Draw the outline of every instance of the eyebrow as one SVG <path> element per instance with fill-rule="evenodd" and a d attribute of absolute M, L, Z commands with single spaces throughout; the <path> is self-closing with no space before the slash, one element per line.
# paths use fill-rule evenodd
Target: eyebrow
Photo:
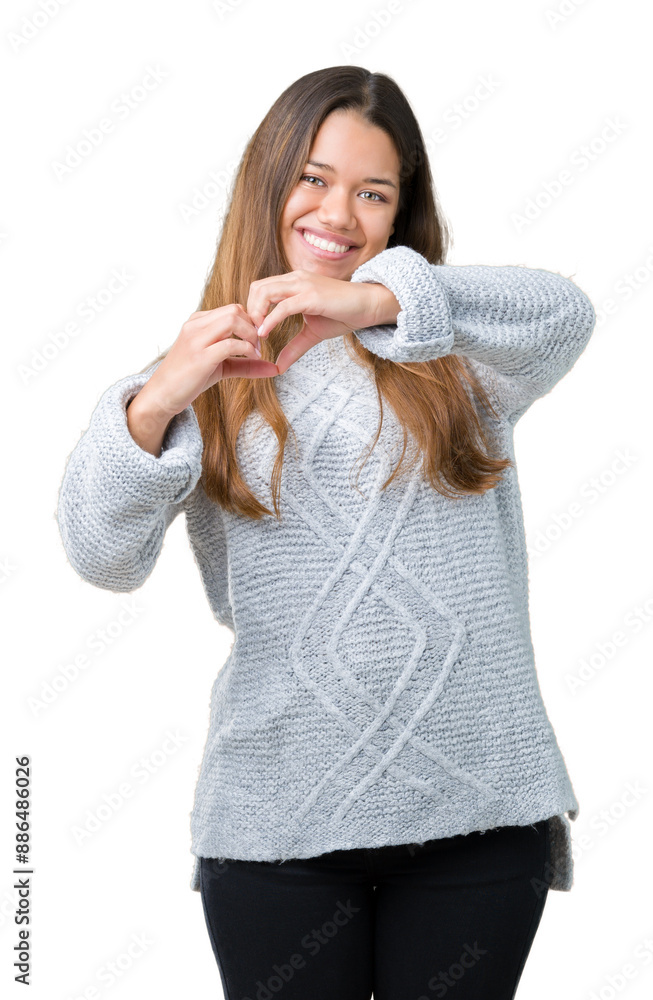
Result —
<path fill-rule="evenodd" d="M 386 185 L 395 189 L 397 186 L 391 180 L 383 178 L 368 177 L 362 179 L 364 183 L 370 183 L 380 185 Z M 335 168 L 329 164 L 323 163 L 308 159 L 306 163 L 315 167 L 328 171 L 335 172 Z"/>

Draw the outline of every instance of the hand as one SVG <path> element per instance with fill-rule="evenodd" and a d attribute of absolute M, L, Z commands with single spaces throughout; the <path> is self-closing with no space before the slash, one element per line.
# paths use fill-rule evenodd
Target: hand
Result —
<path fill-rule="evenodd" d="M 209 310 L 194 312 L 183 325 L 177 339 L 139 393 L 141 408 L 146 402 L 158 413 L 171 417 L 185 409 L 201 393 L 222 379 L 233 377 L 257 378 L 270 377 L 278 374 L 277 365 L 257 356 L 258 342 L 255 324 L 238 303 Z"/>
<path fill-rule="evenodd" d="M 297 270 L 258 280 L 251 282 L 246 311 L 258 328 L 259 337 L 266 338 L 273 327 L 289 316 L 303 314 L 304 327 L 281 351 L 276 361 L 278 373 L 282 373 L 318 342 L 343 335 L 354 330 L 386 323 L 395 323 L 400 307 L 398 300 L 386 286 L 376 283 L 355 282 L 329 277 L 312 271 Z M 274 309 L 267 315 L 268 307 L 274 303 Z"/>

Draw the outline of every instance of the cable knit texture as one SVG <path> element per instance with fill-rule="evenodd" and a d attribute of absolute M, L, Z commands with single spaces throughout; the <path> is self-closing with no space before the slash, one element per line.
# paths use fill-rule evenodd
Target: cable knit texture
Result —
<path fill-rule="evenodd" d="M 381 436 L 355 485 L 355 477 L 378 426 L 379 407 L 373 378 L 338 338 L 317 344 L 275 380 L 278 397 L 294 429 L 285 448 L 280 520 L 267 515 L 257 522 L 225 511 L 208 499 L 201 485 L 202 438 L 192 405 L 171 420 L 159 458 L 141 449 L 129 434 L 125 407 L 157 367 L 122 378 L 103 393 L 66 465 L 55 511 L 65 550 L 73 569 L 90 584 L 116 592 L 139 589 L 153 570 L 170 523 L 183 509 L 188 536 L 213 614 L 234 635 L 231 650 L 209 694 L 208 729 L 190 816 L 192 867 L 190 887 L 199 891 L 199 856 L 271 861 L 309 857 L 333 850 L 420 842 L 509 824 L 526 825 L 547 817 L 552 838 L 551 889 L 570 890 L 573 879 L 570 827 L 580 808 L 539 689 L 529 624 L 527 557 L 519 485 L 515 469 L 508 468 L 495 490 L 449 500 L 432 489 L 417 466 L 379 490 L 399 459 L 404 436 L 392 408 L 385 404 Z M 500 455 L 514 459 L 513 432 L 517 419 L 569 371 L 586 346 L 596 322 L 591 300 L 570 280 L 556 273 L 516 266 L 433 265 L 410 247 L 388 247 L 354 271 L 351 281 L 380 282 L 392 290 L 402 307 L 396 323 L 353 331 L 368 350 L 390 360 L 415 363 L 455 353 L 467 357 L 497 408 L 497 418 L 483 416 L 490 440 Z M 270 483 L 277 442 L 270 427 L 257 412 L 249 416 L 238 436 L 237 453 L 246 482 L 271 509 Z"/>

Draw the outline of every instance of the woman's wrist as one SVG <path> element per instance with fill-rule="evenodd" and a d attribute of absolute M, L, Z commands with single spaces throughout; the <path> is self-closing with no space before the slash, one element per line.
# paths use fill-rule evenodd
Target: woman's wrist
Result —
<path fill-rule="evenodd" d="M 376 326 L 387 325 L 396 325 L 398 315 L 401 310 L 400 304 L 393 292 L 383 284 L 377 284 L 377 305 L 375 321 L 372 325 Z"/>
<path fill-rule="evenodd" d="M 174 415 L 165 411 L 150 397 L 144 387 L 127 403 L 126 412 L 128 429 L 136 444 L 156 457 L 160 456 L 161 449 L 167 428 Z"/>

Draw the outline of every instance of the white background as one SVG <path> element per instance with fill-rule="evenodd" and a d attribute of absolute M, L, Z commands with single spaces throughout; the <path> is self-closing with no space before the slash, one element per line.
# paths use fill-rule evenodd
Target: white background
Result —
<path fill-rule="evenodd" d="M 653 989 L 653 922 L 650 905 L 652 573 L 651 568 L 650 315 L 653 263 L 651 180 L 650 43 L 644 3 L 583 2 L 408 2 L 190 2 L 50 0 L 49 14 L 36 2 L 5 2 L 1 13 L 3 118 L 1 237 L 4 423 L 1 558 L 3 628 L 2 825 L 0 832 L 0 974 L 7 996 L 25 995 L 13 982 L 14 758 L 32 756 L 33 998 L 119 997 L 123 1000 L 222 995 L 198 894 L 190 891 L 189 813 L 207 728 L 210 688 L 232 636 L 212 619 L 180 517 L 169 530 L 157 568 L 135 595 L 111 594 L 80 581 L 66 560 L 54 514 L 64 464 L 107 385 L 141 368 L 172 343 L 197 304 L 213 256 L 234 164 L 271 103 L 295 78 L 320 67 L 352 63 L 393 76 L 411 101 L 426 139 L 443 128 L 444 142 L 430 144 L 435 182 L 455 239 L 448 263 L 524 264 L 571 276 L 594 302 L 599 317 L 592 340 L 574 368 L 517 426 L 516 447 L 530 558 L 532 632 L 542 692 L 580 803 L 573 890 L 551 893 L 518 990 L 519 998 L 648 999 Z M 115 129 L 75 167 L 58 176 L 57 164 L 108 114 Z M 135 793 L 80 844 L 74 832 L 126 780 Z M 138 86 L 152 66 L 165 77 L 125 119 L 111 112 L 112 101 Z M 97 979 L 102 967 L 122 956 L 136 933 L 151 943 L 110 988 Z M 163 748 L 168 730 L 178 733 L 182 744 L 143 783 L 133 776 L 132 766 Z M 44 708 L 33 709 L 44 691 L 81 652 L 89 665 Z M 103 297 L 114 269 L 129 276 L 121 293 Z M 101 295 L 105 305 L 89 319 L 79 316 L 87 298 Z M 565 168 L 573 183 L 547 199 L 546 191 Z M 102 652 L 90 649 L 104 628 L 114 637 Z M 524 225 L 517 224 L 531 199 L 539 207 Z M 71 321 L 78 334 L 52 343 Z M 205 206 L 183 214 L 205 188 Z M 587 679 L 573 688 L 585 662 Z"/>

